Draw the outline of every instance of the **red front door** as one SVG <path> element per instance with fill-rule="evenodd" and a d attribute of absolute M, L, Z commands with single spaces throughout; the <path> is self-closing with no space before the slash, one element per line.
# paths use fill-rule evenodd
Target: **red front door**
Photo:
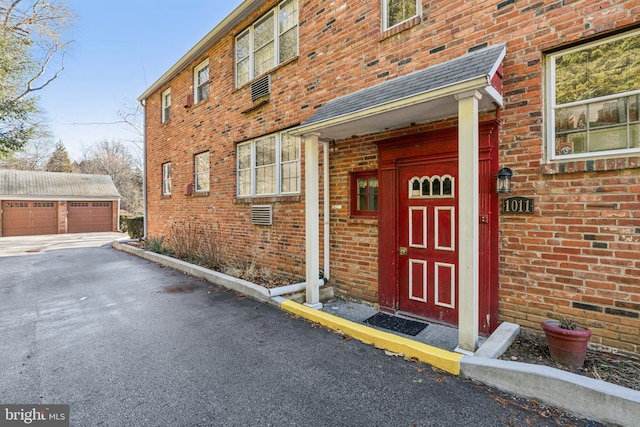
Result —
<path fill-rule="evenodd" d="M 452 161 L 427 161 L 421 164 L 408 166 L 400 168 L 398 178 L 399 194 L 398 262 L 399 276 L 399 310 L 405 312 L 457 325 L 458 317 L 458 267 L 457 237 L 458 233 L 456 186 L 457 163 Z"/>
<path fill-rule="evenodd" d="M 458 198 L 457 166 L 458 150 L 457 127 L 396 138 L 377 142 L 379 149 L 379 214 L 378 218 L 379 234 L 379 303 L 382 310 L 428 318 L 458 325 Z M 479 330 L 483 335 L 492 332 L 498 324 L 498 198 L 495 192 L 495 175 L 498 169 L 497 154 L 498 141 L 497 122 L 486 122 L 480 125 L 479 180 L 479 289 Z"/>

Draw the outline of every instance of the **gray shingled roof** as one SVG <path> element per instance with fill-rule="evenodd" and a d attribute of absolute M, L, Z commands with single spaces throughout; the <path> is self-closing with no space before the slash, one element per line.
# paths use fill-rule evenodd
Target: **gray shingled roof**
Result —
<path fill-rule="evenodd" d="M 308 120 L 303 122 L 302 126 L 323 121 L 350 114 L 380 105 L 385 104 L 450 86 L 490 74 L 504 53 L 505 43 L 475 51 L 449 61 L 420 70 L 335 99 L 328 102 L 318 109 Z"/>
<path fill-rule="evenodd" d="M 121 197 L 110 176 L 106 175 L 96 175 L 16 170 L 0 170 L 0 198 L 15 197 L 44 197 L 49 198 L 53 197 L 66 198 L 99 198 L 112 199 Z"/>

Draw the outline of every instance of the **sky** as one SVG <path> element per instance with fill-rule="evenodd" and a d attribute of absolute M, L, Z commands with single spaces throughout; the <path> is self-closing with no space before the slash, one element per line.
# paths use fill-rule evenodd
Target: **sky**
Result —
<path fill-rule="evenodd" d="M 242 0 L 117 0 L 104 1 L 85 0 L 64 0 L 65 5 L 77 15 L 66 36 L 74 41 L 64 55 L 64 69 L 61 75 L 38 94 L 40 107 L 55 141 L 62 140 L 72 160 L 80 160 L 84 151 L 104 140 L 118 140 L 128 144 L 138 136 L 130 126 L 122 123 L 110 124 L 121 120 L 117 112 L 135 107 L 140 95 L 240 4 Z M 135 151 L 135 145 L 130 145 L 131 150 Z"/>

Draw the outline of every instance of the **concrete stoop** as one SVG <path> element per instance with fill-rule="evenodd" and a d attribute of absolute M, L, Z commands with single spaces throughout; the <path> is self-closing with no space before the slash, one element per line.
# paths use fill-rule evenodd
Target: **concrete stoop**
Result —
<path fill-rule="evenodd" d="M 640 392 L 605 382 L 570 373 L 550 367 L 509 361 L 497 360 L 511 344 L 519 332 L 519 325 L 503 322 L 472 356 L 464 355 L 386 332 L 303 305 L 304 294 L 290 295 L 286 297 L 271 296 L 268 289 L 250 282 L 220 273 L 166 256 L 115 241 L 112 247 L 208 281 L 243 294 L 258 301 L 265 302 L 368 344 L 415 359 L 456 375 L 460 375 L 510 393 L 537 401 L 569 412 L 577 416 L 612 425 L 636 427 L 640 424 Z M 333 287 L 320 287 L 321 300 L 333 298 Z"/>

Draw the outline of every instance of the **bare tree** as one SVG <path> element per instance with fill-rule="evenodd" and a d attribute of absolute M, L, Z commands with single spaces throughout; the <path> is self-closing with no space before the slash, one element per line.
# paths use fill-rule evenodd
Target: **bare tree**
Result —
<path fill-rule="evenodd" d="M 21 151 L 11 154 L 6 160 L 0 161 L 0 168 L 7 169 L 34 170 L 43 170 L 46 163 L 51 157 L 53 153 L 55 145 L 49 135 L 37 136 L 28 141 Z"/>
<path fill-rule="evenodd" d="M 84 157 L 81 162 L 77 164 L 76 168 L 82 173 L 109 175 L 120 193 L 122 197 L 122 209 L 132 213 L 142 213 L 142 173 L 130 152 L 123 143 L 116 141 L 102 141 L 95 146 L 89 152 L 85 152 Z"/>
<path fill-rule="evenodd" d="M 22 38 L 24 44 L 30 47 L 31 59 L 26 65 L 32 72 L 27 76 L 25 84 L 18 91 L 14 100 L 18 101 L 36 91 L 41 90 L 57 78 L 64 68 L 62 62 L 53 73 L 48 73 L 47 69 L 54 58 L 66 48 L 70 42 L 62 40 L 63 30 L 67 27 L 73 14 L 63 3 L 55 0 L 0 0 L 0 7 L 3 36 Z"/>
<path fill-rule="evenodd" d="M 34 136 L 34 125 L 26 119 L 36 111 L 36 100 L 33 94 L 43 89 L 59 76 L 63 69 L 63 53 L 69 42 L 63 39 L 62 35 L 74 14 L 59 0 L 0 0 L 0 158 L 20 149 Z"/>

